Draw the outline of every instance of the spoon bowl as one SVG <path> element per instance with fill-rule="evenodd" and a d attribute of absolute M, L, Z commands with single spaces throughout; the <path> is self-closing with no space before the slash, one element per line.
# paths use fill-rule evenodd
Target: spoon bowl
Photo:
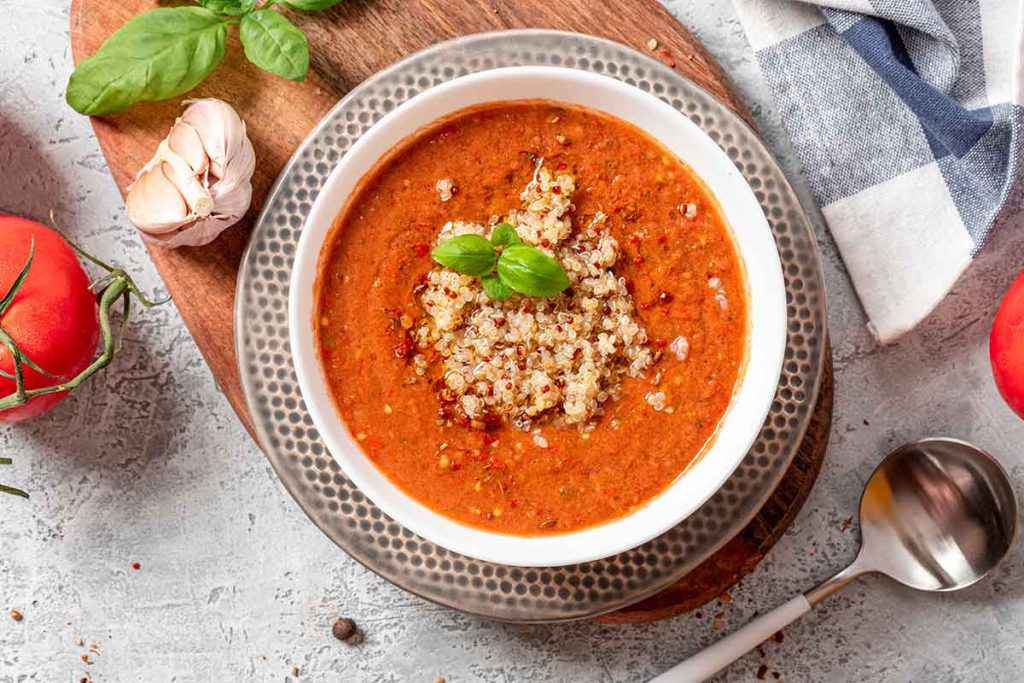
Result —
<path fill-rule="evenodd" d="M 1016 502 L 1008 476 L 998 462 L 987 453 L 967 443 L 952 439 L 927 439 L 903 446 L 889 454 L 872 474 L 861 499 L 860 512 L 862 550 L 857 562 L 865 571 L 877 571 L 913 588 L 929 591 L 953 591 L 970 586 L 989 574 L 1008 553 L 1016 534 L 1018 515 Z"/>

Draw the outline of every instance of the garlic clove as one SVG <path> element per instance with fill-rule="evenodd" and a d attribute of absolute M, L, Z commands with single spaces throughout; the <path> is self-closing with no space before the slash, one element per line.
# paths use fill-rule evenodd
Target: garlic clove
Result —
<path fill-rule="evenodd" d="M 214 207 L 214 200 L 203 179 L 194 174 L 185 159 L 170 151 L 166 140 L 161 143 L 157 153 L 162 162 L 164 172 L 181 193 L 189 207 L 193 216 L 204 217 L 209 215 Z"/>
<path fill-rule="evenodd" d="M 126 203 L 129 220 L 149 232 L 159 234 L 175 230 L 184 222 L 188 220 L 189 208 L 184 198 L 164 172 L 163 164 L 157 164 L 139 176 L 130 188 L 126 199 Z"/>
<path fill-rule="evenodd" d="M 168 148 L 186 161 L 195 175 L 203 175 L 209 169 L 209 160 L 198 132 L 186 122 L 178 120 L 172 128 L 167 138 Z"/>
<path fill-rule="evenodd" d="M 180 119 L 194 127 L 204 142 L 205 149 L 210 159 L 210 171 L 218 178 L 225 178 L 228 173 L 227 167 L 248 140 L 244 123 L 232 107 L 223 101 L 211 98 L 188 101 L 189 106 Z"/>

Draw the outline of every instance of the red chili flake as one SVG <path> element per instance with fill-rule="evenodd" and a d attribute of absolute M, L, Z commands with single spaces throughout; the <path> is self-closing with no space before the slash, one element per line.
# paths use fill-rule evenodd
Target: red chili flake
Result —
<path fill-rule="evenodd" d="M 551 243 L 548 239 L 545 238 L 541 240 L 541 246 L 545 247 L 549 247 Z"/>
<path fill-rule="evenodd" d="M 556 186 L 552 186 L 551 190 L 553 194 L 557 195 L 561 195 L 561 190 L 560 186 L 554 185 Z"/>
<path fill-rule="evenodd" d="M 666 244 L 668 241 L 668 236 L 664 234 L 658 236 L 657 241 L 660 244 Z"/>
<path fill-rule="evenodd" d="M 663 62 L 667 66 L 671 68 L 675 67 L 676 63 L 671 53 L 667 49 L 663 48 L 657 52 L 658 59 Z"/>
<path fill-rule="evenodd" d="M 406 334 L 399 343 L 394 347 L 393 351 L 396 358 L 403 359 L 407 359 L 411 357 L 415 354 L 416 347 L 415 343 L 410 335 Z"/>
<path fill-rule="evenodd" d="M 132 569 L 137 571 L 141 569 L 141 564 L 138 562 L 133 562 L 131 565 Z"/>
<path fill-rule="evenodd" d="M 641 255 L 638 254 L 638 255 L 634 257 L 632 262 L 637 265 L 641 265 L 645 262 L 645 258 Z"/>
<path fill-rule="evenodd" d="M 662 349 L 666 348 L 668 344 L 664 338 L 659 337 L 653 340 L 654 344 L 657 348 Z"/>
<path fill-rule="evenodd" d="M 670 292 L 665 291 L 661 291 L 658 296 L 659 303 L 664 304 L 668 304 L 673 301 L 674 297 Z"/>
<path fill-rule="evenodd" d="M 485 431 L 491 432 L 500 429 L 502 425 L 502 419 L 497 415 L 491 414 L 487 414 L 483 417 L 484 427 Z M 497 439 L 497 437 L 493 437 L 492 442 Z"/>
<path fill-rule="evenodd" d="M 756 676 L 758 680 L 764 680 L 768 672 L 769 668 L 766 664 L 761 664 L 756 672 Z"/>
<path fill-rule="evenodd" d="M 510 509 L 511 508 L 517 508 L 519 504 L 517 500 L 512 498 L 509 502 Z"/>
<path fill-rule="evenodd" d="M 556 167 L 557 170 L 565 170 L 568 168 L 566 163 L 564 162 L 559 162 L 557 166 Z"/>
<path fill-rule="evenodd" d="M 634 245 L 639 245 L 642 241 L 639 235 L 633 234 L 629 239 L 630 243 Z"/>
<path fill-rule="evenodd" d="M 420 257 L 426 257 L 430 252 L 430 248 L 428 244 L 424 243 L 419 243 L 415 245 L 414 244 L 413 249 L 415 254 Z"/>

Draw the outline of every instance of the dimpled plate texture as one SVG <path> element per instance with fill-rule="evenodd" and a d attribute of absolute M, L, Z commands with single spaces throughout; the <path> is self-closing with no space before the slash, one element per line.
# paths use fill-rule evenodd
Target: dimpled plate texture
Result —
<path fill-rule="evenodd" d="M 826 318 L 821 269 L 813 233 L 792 189 L 757 135 L 735 114 L 713 96 L 660 63 L 617 43 L 578 34 L 532 30 L 474 35 L 440 44 L 411 56 L 368 79 L 340 101 L 306 139 L 281 174 L 256 225 L 239 272 L 235 332 L 241 380 L 260 445 L 284 485 L 315 524 L 352 557 L 401 588 L 438 603 L 494 619 L 519 622 L 551 622 L 589 617 L 620 608 L 649 596 L 684 576 L 744 528 L 778 485 L 804 436 L 817 396 L 825 352 Z M 568 567 L 538 569 L 496 565 L 457 555 L 422 539 L 387 517 L 349 481 L 324 447 L 301 398 L 290 355 L 287 324 L 288 283 L 297 240 L 317 193 L 342 155 L 380 117 L 423 90 L 471 72 L 512 65 L 556 65 L 606 74 L 653 94 L 688 116 L 725 150 L 752 187 L 772 227 L 782 261 L 788 305 L 788 342 L 779 386 L 768 417 L 754 446 L 730 479 L 703 507 L 670 531 L 636 549 L 599 561 Z"/>

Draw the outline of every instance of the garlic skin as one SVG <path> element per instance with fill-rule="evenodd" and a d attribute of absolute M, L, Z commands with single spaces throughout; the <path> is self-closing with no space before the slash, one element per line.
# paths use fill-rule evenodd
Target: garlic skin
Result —
<path fill-rule="evenodd" d="M 255 169 L 255 154 L 243 121 L 228 103 L 213 98 L 186 101 L 187 108 L 175 122 L 149 162 L 140 170 L 127 192 L 126 203 L 129 220 L 139 229 L 145 241 L 169 248 L 206 245 L 241 218 L 250 207 L 252 192 L 251 179 Z"/>

